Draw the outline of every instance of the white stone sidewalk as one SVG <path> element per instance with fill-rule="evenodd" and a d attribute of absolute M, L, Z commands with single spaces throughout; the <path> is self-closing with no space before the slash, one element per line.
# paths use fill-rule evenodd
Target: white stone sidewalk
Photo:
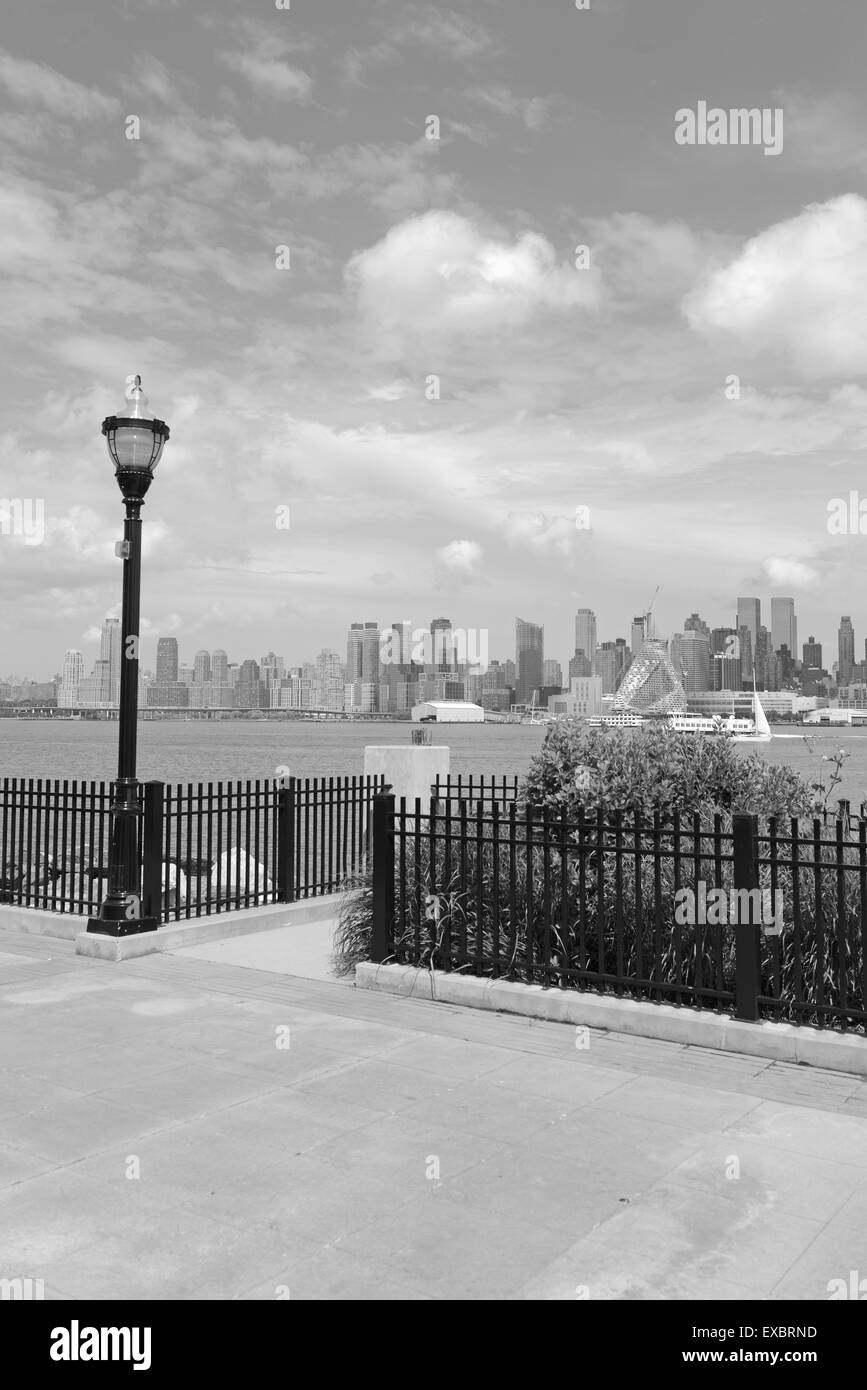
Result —
<path fill-rule="evenodd" d="M 826 1299 L 829 1282 L 867 1269 L 867 1089 L 856 1077 L 599 1032 L 580 1050 L 571 1027 L 364 992 L 347 986 L 182 955 L 155 955 L 117 964 L 74 956 L 71 943 L 5 934 L 0 946 L 0 1278 L 42 1278 L 51 1298 L 292 1299 L 690 1299 L 699 1298 Z"/>

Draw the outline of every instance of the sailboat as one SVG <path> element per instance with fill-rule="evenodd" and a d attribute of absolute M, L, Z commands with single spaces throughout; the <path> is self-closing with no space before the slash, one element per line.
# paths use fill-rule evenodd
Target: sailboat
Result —
<path fill-rule="evenodd" d="M 756 690 L 755 671 L 754 669 L 753 710 L 753 716 L 754 726 L 751 732 L 733 733 L 733 740 L 739 742 L 770 742 L 773 736 Z"/>

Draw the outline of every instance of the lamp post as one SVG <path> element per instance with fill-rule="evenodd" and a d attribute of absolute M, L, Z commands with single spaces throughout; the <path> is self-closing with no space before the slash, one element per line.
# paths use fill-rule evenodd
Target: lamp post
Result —
<path fill-rule="evenodd" d="M 141 542 L 141 507 L 170 431 L 166 423 L 149 415 L 139 376 L 135 376 L 128 409 L 103 421 L 102 428 L 125 506 L 124 540 L 116 544 L 116 553 L 123 561 L 118 769 L 112 791 L 111 820 L 107 893 L 101 905 L 99 917 L 89 919 L 87 931 L 117 937 L 157 929 L 157 919 L 141 917 L 140 870 L 138 851 L 138 827 L 139 805 L 136 764 L 138 697 Z"/>

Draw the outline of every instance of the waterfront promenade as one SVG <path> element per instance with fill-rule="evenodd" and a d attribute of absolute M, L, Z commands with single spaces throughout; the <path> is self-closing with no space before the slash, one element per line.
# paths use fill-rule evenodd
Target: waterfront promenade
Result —
<path fill-rule="evenodd" d="M 362 992 L 348 984 L 281 974 L 273 957 L 265 970 L 184 955 L 157 955 L 117 965 L 74 956 L 71 943 L 0 933 L 0 1228 L 3 1232 L 1 1277 L 44 1279 L 46 1298 L 291 1299 L 826 1299 L 829 1282 L 867 1269 L 867 1086 L 854 1077 L 608 1034 L 593 1034 L 584 1050 L 569 1027 Z"/>

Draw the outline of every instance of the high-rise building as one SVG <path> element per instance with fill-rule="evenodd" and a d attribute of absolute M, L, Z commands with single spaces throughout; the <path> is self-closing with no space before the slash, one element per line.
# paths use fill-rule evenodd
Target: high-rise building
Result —
<path fill-rule="evenodd" d="M 606 641 L 598 645 L 594 661 L 594 674 L 602 679 L 602 694 L 614 694 L 618 689 L 631 661 L 631 654 L 624 638 L 617 638 L 614 642 Z"/>
<path fill-rule="evenodd" d="M 313 703 L 316 708 L 338 711 L 344 709 L 344 667 L 337 652 L 323 648 L 316 657 L 313 687 Z"/>
<path fill-rule="evenodd" d="M 159 686 L 178 682 L 178 643 L 175 637 L 163 637 L 158 640 L 157 649 L 155 681 Z"/>
<path fill-rule="evenodd" d="M 756 639 L 755 660 L 754 664 L 757 687 L 766 690 L 770 688 L 767 684 L 767 666 L 768 658 L 772 653 L 772 635 L 764 625 L 760 625 L 758 631 Z"/>
<path fill-rule="evenodd" d="M 431 621 L 430 629 L 431 637 L 431 662 L 436 669 L 443 672 L 450 672 L 456 664 L 453 632 L 451 620 L 447 618 L 436 618 Z"/>
<path fill-rule="evenodd" d="M 703 621 L 697 613 L 693 613 L 683 623 L 684 632 L 695 631 L 703 634 L 710 642 L 711 632 L 709 626 Z"/>
<path fill-rule="evenodd" d="M 736 649 L 730 640 L 737 636 L 736 629 L 731 627 L 713 628 L 711 633 L 710 648 L 712 656 L 723 655 L 731 657 Z"/>
<path fill-rule="evenodd" d="M 194 664 L 194 684 L 202 685 L 211 681 L 211 661 L 210 654 L 207 650 L 201 649 L 195 653 Z"/>
<path fill-rule="evenodd" d="M 837 683 L 839 687 L 851 685 L 854 663 L 854 628 L 849 616 L 842 616 L 838 633 L 838 664 Z"/>
<path fill-rule="evenodd" d="M 786 597 L 771 597 L 771 640 L 773 652 L 778 653 L 783 646 L 787 647 L 790 654 L 795 655 L 797 651 L 797 624 L 794 608 L 794 599 Z"/>
<path fill-rule="evenodd" d="M 710 668 L 710 644 L 709 635 L 704 632 L 689 628 L 681 634 L 675 634 L 672 638 L 670 649 L 670 661 L 687 694 L 709 690 L 712 686 Z"/>
<path fill-rule="evenodd" d="M 217 649 L 212 653 L 211 670 L 211 676 L 212 684 L 217 687 L 228 686 L 229 682 L 228 677 L 228 662 L 227 653 L 222 649 Z"/>
<path fill-rule="evenodd" d="M 755 633 L 748 624 L 743 624 L 738 627 L 737 638 L 737 650 L 740 658 L 742 681 L 751 683 L 754 666 L 754 655 L 758 638 L 758 631 L 761 630 L 761 624 Z"/>
<path fill-rule="evenodd" d="M 562 674 L 562 668 L 559 661 L 552 659 L 546 659 L 543 663 L 543 686 L 556 689 L 561 691 L 563 685 Z"/>
<path fill-rule="evenodd" d="M 121 649 L 121 628 L 119 619 L 105 618 L 101 640 L 101 661 L 105 663 L 104 678 L 107 684 L 107 692 L 105 698 L 110 705 L 119 705 Z"/>
<path fill-rule="evenodd" d="M 739 636 L 742 628 L 748 628 L 750 640 L 747 665 L 744 650 L 740 651 L 743 672 L 751 676 L 753 657 L 756 650 L 756 643 L 758 631 L 761 624 L 761 609 L 760 600 L 755 597 L 737 597 L 737 627 Z"/>
<path fill-rule="evenodd" d="M 597 625 L 595 613 L 590 608 L 582 608 L 577 611 L 575 618 L 575 651 L 582 651 L 592 664 L 597 645 Z"/>
<path fill-rule="evenodd" d="M 66 650 L 64 655 L 60 683 L 57 700 L 58 708 L 75 708 L 79 705 L 80 695 L 80 686 L 84 673 L 84 661 L 82 653 L 74 649 Z"/>
<path fill-rule="evenodd" d="M 630 641 L 630 646 L 633 656 L 637 656 L 640 652 L 648 635 L 647 626 L 647 615 L 639 615 L 632 618 Z"/>
<path fill-rule="evenodd" d="M 807 642 L 803 644 L 802 653 L 803 666 L 809 670 L 822 670 L 822 644 L 815 641 L 814 635 L 809 635 Z M 867 657 L 867 641 L 865 641 L 865 657 Z"/>
<path fill-rule="evenodd" d="M 260 679 L 258 663 L 254 660 L 248 659 L 241 663 L 236 689 L 236 705 L 239 709 L 244 708 L 259 708 L 263 702 L 262 696 L 263 684 Z"/>
<path fill-rule="evenodd" d="M 544 627 L 516 618 L 516 704 L 528 704 L 532 702 L 533 694 L 543 687 L 544 637 Z"/>
<path fill-rule="evenodd" d="M 583 650 L 578 649 L 569 662 L 568 671 L 570 686 L 573 679 L 590 677 L 593 673 L 593 663 L 586 655 Z"/>

